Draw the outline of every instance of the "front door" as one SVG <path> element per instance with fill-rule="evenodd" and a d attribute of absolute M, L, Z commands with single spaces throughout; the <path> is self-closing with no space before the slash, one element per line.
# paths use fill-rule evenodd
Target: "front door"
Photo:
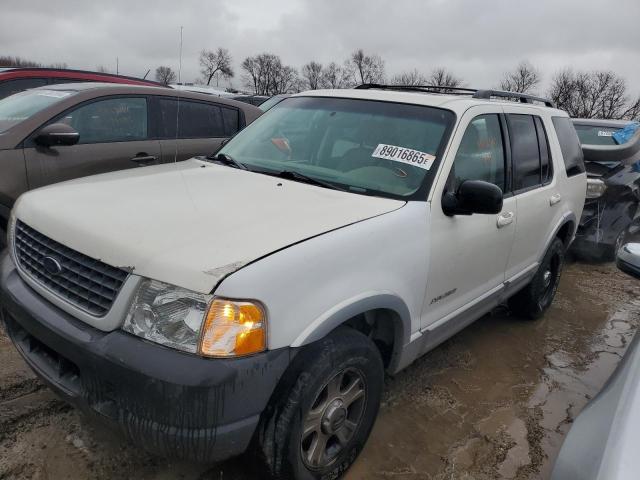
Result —
<path fill-rule="evenodd" d="M 57 146 L 48 148 L 35 145 L 32 140 L 26 140 L 24 152 L 29 184 L 30 189 L 75 178 L 158 163 L 160 158 L 160 149 L 159 140 L 148 140 L 147 101 L 145 97 L 116 97 L 101 99 L 87 103 L 66 112 L 49 123 L 65 123 L 73 127 L 81 135 L 78 144 L 71 146 Z"/>
<path fill-rule="evenodd" d="M 462 118 L 452 142 L 452 155 L 448 155 L 432 195 L 431 245 L 430 264 L 422 320 L 422 328 L 433 328 L 439 321 L 443 322 L 483 301 L 497 296 L 502 289 L 505 278 L 505 271 L 514 238 L 517 212 L 515 198 L 506 195 L 501 214 L 480 214 L 447 216 L 442 209 L 442 194 L 448 191 L 455 191 L 464 180 L 483 180 L 499 186 L 504 192 L 508 190 L 508 166 L 504 137 L 504 122 L 500 115 L 495 113 L 495 107 L 476 107 L 468 111 Z"/>

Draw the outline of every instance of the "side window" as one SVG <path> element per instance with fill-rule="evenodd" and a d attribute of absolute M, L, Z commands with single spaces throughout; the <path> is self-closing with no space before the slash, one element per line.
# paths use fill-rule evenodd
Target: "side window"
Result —
<path fill-rule="evenodd" d="M 8 80 L 0 83 L 0 99 L 25 90 L 38 87 L 43 86 L 47 84 L 47 80 L 43 78 L 24 78 L 20 79 Z"/>
<path fill-rule="evenodd" d="M 554 125 L 561 149 L 566 170 L 568 176 L 573 176 L 585 172 L 583 153 L 581 145 L 574 127 L 568 117 L 553 117 L 552 121 Z"/>
<path fill-rule="evenodd" d="M 454 179 L 453 186 L 455 190 L 464 180 L 481 180 L 492 183 L 505 190 L 505 158 L 502 132 L 498 115 L 494 114 L 477 116 L 468 126 L 465 132 L 455 158 L 452 173 Z"/>
<path fill-rule="evenodd" d="M 147 136 L 147 102 L 145 98 L 138 98 L 125 97 L 101 100 L 86 104 L 59 117 L 56 121 L 68 124 L 74 128 L 80 135 L 79 144 L 85 144 L 145 140 Z"/>
<path fill-rule="evenodd" d="M 537 132 L 539 147 L 541 166 L 541 176 L 542 184 L 545 184 L 553 178 L 553 168 L 548 140 L 542 119 L 539 117 L 534 117 Z"/>
<path fill-rule="evenodd" d="M 513 187 L 514 191 L 522 190 L 528 188 L 541 184 L 541 163 L 538 139 L 533 116 L 528 115 L 514 114 L 507 115 L 511 145 L 513 172 Z"/>
<path fill-rule="evenodd" d="M 235 134 L 239 129 L 239 113 L 237 109 L 232 108 L 222 107 L 222 111 L 224 123 L 224 130 L 225 136 L 231 136 Z"/>
<path fill-rule="evenodd" d="M 176 138 L 176 125 L 178 128 L 178 133 L 177 137 L 181 139 L 198 138 L 225 137 L 225 125 L 223 120 L 221 108 L 216 105 L 190 101 L 163 98 L 159 100 L 160 114 L 159 134 L 161 138 Z M 179 118 L 175 117 L 179 114 Z"/>

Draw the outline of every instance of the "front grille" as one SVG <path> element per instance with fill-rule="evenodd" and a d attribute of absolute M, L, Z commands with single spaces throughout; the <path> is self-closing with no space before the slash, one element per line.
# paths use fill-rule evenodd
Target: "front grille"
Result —
<path fill-rule="evenodd" d="M 18 265 L 22 271 L 69 303 L 94 316 L 103 316 L 109 311 L 128 275 L 126 271 L 111 266 L 73 250 L 47 237 L 20 221 L 17 221 L 15 231 L 15 253 Z M 51 264 L 61 267 L 59 273 L 57 268 L 51 268 Z"/>

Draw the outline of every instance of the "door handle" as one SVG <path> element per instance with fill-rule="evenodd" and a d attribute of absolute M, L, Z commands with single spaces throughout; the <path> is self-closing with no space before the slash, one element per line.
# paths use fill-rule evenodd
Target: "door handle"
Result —
<path fill-rule="evenodd" d="M 552 195 L 549 199 L 550 206 L 554 206 L 555 205 L 561 201 L 562 197 L 560 193 L 555 193 L 557 194 Z"/>
<path fill-rule="evenodd" d="M 502 228 L 512 223 L 515 217 L 514 213 L 512 212 L 503 212 L 497 216 L 497 228 Z"/>
<path fill-rule="evenodd" d="M 157 163 L 157 157 L 152 155 L 148 155 L 145 153 L 140 153 L 130 159 L 132 162 L 136 163 L 140 166 L 146 166 L 152 164 Z"/>

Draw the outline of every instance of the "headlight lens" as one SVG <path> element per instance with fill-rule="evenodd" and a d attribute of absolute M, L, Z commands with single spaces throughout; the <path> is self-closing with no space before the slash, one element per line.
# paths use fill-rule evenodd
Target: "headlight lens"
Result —
<path fill-rule="evenodd" d="M 153 342 L 183 351 L 211 357 L 229 357 L 247 355 L 266 350 L 266 317 L 263 307 L 256 302 L 227 300 L 195 292 L 154 280 L 146 279 L 141 282 L 123 326 L 123 330 Z"/>
<path fill-rule="evenodd" d="M 587 182 L 586 198 L 591 199 L 598 198 L 602 196 L 605 192 L 607 188 L 606 184 L 602 180 L 596 179 L 588 179 Z"/>
<path fill-rule="evenodd" d="M 212 296 L 197 293 L 158 281 L 145 279 L 139 287 L 123 326 L 123 330 L 159 344 L 196 354 L 201 326 Z"/>

